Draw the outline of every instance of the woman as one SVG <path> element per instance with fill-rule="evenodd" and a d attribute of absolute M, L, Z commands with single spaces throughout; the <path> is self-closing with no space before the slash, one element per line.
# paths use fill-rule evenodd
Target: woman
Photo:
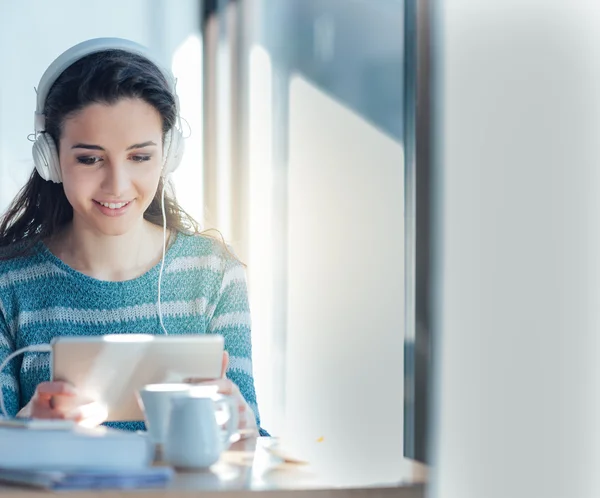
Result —
<path fill-rule="evenodd" d="M 225 337 L 224 378 L 217 381 L 221 392 L 236 395 L 243 425 L 260 428 L 252 371 L 249 309 L 243 265 L 220 243 L 199 232 L 197 224 L 180 207 L 174 197 L 164 191 L 165 176 L 179 165 L 183 142 L 177 126 L 178 107 L 172 75 L 157 64 L 144 48 L 126 40 L 99 39 L 81 43 L 64 53 L 46 71 L 39 86 L 34 151 L 35 170 L 0 222 L 0 362 L 15 350 L 33 344 L 49 343 L 57 335 L 101 335 L 109 333 L 141 333 L 164 334 L 219 333 Z M 82 402 L 68 384 L 50 381 L 48 354 L 31 352 L 11 361 L 0 375 L 5 406 L 10 415 L 83 420 Z M 142 423 L 115 423 L 109 425 L 134 430 L 144 428 Z M 161 316 L 157 311 L 157 285 L 162 277 Z M 165 195 L 164 202 L 166 229 L 164 233 L 161 195 Z M 164 253 L 164 273 L 159 272 Z"/>

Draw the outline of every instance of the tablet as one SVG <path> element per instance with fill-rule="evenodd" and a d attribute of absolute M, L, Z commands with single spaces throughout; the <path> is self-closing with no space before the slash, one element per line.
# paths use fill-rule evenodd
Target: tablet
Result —
<path fill-rule="evenodd" d="M 137 393 L 144 385 L 159 383 L 178 383 L 190 378 L 211 380 L 221 377 L 222 359 L 224 348 L 224 338 L 215 334 L 163 336 L 140 334 L 117 334 L 113 335 L 77 337 L 70 336 L 58 337 L 52 340 L 51 379 L 70 382 L 84 396 L 101 404 L 108 412 L 107 421 L 137 421 L 145 419 L 137 400 Z"/>

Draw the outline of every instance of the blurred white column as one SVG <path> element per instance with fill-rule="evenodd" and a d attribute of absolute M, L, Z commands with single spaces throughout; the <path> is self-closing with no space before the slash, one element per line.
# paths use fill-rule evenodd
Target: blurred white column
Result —
<path fill-rule="evenodd" d="M 600 497 L 599 329 L 600 179 L 600 6 L 597 2 L 516 0 L 474 1 L 449 0 L 437 3 L 434 75 L 438 75 L 436 99 L 437 193 L 438 289 L 436 371 L 434 470 L 430 496 L 441 498 Z"/>

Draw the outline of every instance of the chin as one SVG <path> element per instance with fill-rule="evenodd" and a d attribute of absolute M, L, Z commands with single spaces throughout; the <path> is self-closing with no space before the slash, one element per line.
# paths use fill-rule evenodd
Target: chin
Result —
<path fill-rule="evenodd" d="M 99 222 L 94 223 L 96 230 L 104 235 L 109 236 L 119 236 L 127 234 L 130 231 L 139 228 L 139 219 L 133 220 L 120 219 L 118 220 L 101 220 L 100 224 Z"/>
<path fill-rule="evenodd" d="M 82 226 L 86 226 L 97 233 L 111 237 L 124 235 L 133 230 L 134 231 L 139 229 L 144 220 L 142 211 L 138 209 L 133 210 L 122 216 L 110 217 L 104 215 L 94 210 L 89 211 L 87 210 L 78 215 L 80 221 Z"/>

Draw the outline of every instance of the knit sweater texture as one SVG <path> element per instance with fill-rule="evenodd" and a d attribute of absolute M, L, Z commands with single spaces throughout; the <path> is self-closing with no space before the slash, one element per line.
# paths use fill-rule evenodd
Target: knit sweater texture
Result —
<path fill-rule="evenodd" d="M 29 254 L 0 261 L 0 362 L 17 349 L 36 344 L 48 344 L 56 336 L 99 336 L 107 334 L 163 334 L 158 315 L 157 290 L 160 263 L 136 279 L 124 281 L 105 281 L 96 279 L 75 270 L 53 255 L 41 241 Z M 178 233 L 166 253 L 161 285 L 161 306 L 164 325 L 169 334 L 221 334 L 230 358 L 226 376 L 238 386 L 243 396 L 254 412 L 259 429 L 260 421 L 253 378 L 250 315 L 244 266 L 228 252 L 222 244 L 207 236 Z M 42 352 L 27 352 L 12 360 L 0 374 L 0 383 L 5 406 L 10 417 L 14 415 L 31 400 L 38 383 L 50 380 L 50 354 Z M 145 430 L 144 421 L 134 422 L 110 422 L 105 425 L 126 430 Z M 261 435 L 268 434 L 260 428 Z"/>

